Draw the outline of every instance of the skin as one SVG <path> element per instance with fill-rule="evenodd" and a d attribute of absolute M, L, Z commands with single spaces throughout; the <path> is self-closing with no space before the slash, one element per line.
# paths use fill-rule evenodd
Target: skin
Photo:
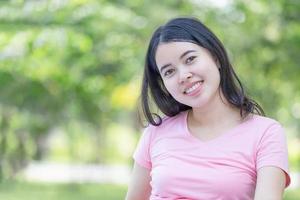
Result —
<path fill-rule="evenodd" d="M 241 123 L 241 118 L 239 114 L 239 109 L 232 107 L 223 96 L 222 92 L 219 87 L 220 83 L 220 78 L 219 67 L 209 52 L 209 51 L 193 43 L 185 42 L 172 42 L 159 45 L 156 56 L 156 61 L 166 88 L 175 99 L 185 105 L 189 105 L 192 109 L 188 116 L 188 128 L 193 135 L 203 140 L 208 140 L 218 136 L 222 132 L 227 129 L 229 129 Z M 191 84 L 200 80 L 204 81 L 202 85 L 201 91 L 198 95 L 190 96 L 184 93 L 185 89 L 189 87 Z"/>
<path fill-rule="evenodd" d="M 144 200 L 149 199 L 151 191 L 150 181 L 151 179 L 150 174 L 150 170 L 141 166 L 135 162 L 134 165 L 132 172 L 131 180 L 129 184 L 128 189 L 125 200 Z"/>
<path fill-rule="evenodd" d="M 172 42 L 159 44 L 156 54 L 156 62 L 165 86 L 169 93 L 179 102 L 192 107 L 188 114 L 188 127 L 190 132 L 200 140 L 207 141 L 217 137 L 226 130 L 230 129 L 242 122 L 238 109 L 230 105 L 223 96 L 222 92 L 219 87 L 220 83 L 220 76 L 218 63 L 214 60 L 209 51 L 193 43 L 185 42 Z M 285 184 L 285 174 L 279 167 L 261 167 L 257 173 L 257 183 L 255 193 L 255 200 L 277 200 L 282 199 L 283 192 Z M 149 170 L 135 163 L 132 173 L 132 179 L 127 192 L 126 200 L 149 199 L 151 188 L 149 183 L 151 179 Z M 202 81 L 200 88 L 194 95 L 188 95 L 185 91 L 199 81 Z"/>
<path fill-rule="evenodd" d="M 193 108 L 199 108 L 204 111 L 205 108 L 212 99 L 217 99 L 221 101 L 218 90 L 220 82 L 220 76 L 218 67 L 207 50 L 195 44 L 186 42 L 173 42 L 159 45 L 157 50 L 156 59 L 157 64 L 166 88 L 169 92 L 176 100 Z M 184 93 L 184 91 L 192 82 L 204 80 L 205 82 L 202 94 L 191 98 Z"/>

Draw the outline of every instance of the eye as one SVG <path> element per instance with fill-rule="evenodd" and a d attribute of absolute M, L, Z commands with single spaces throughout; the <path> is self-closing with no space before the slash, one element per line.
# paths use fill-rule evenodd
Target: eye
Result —
<path fill-rule="evenodd" d="M 174 69 L 169 69 L 164 72 L 164 76 L 168 76 L 172 74 L 174 71 Z"/>
<path fill-rule="evenodd" d="M 191 56 L 187 58 L 185 62 L 186 64 L 190 64 L 196 57 L 197 56 Z"/>

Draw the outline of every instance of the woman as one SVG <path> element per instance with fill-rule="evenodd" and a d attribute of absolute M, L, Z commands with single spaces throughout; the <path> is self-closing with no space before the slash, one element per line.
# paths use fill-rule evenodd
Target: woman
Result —
<path fill-rule="evenodd" d="M 126 198 L 130 200 L 155 199 L 225 199 L 231 200 L 235 199 L 276 200 L 282 199 L 284 188 L 288 186 L 290 182 L 288 171 L 288 158 L 285 134 L 281 125 L 275 120 L 265 117 L 262 108 L 245 94 L 242 86 L 230 63 L 223 45 L 215 35 L 204 25 L 195 18 L 175 18 L 160 27 L 154 32 L 147 51 L 142 88 L 142 106 L 145 117 L 150 124 L 144 131 L 134 154 L 135 163 Z M 150 97 L 165 117 L 161 118 L 158 114 L 152 114 L 150 107 Z"/>

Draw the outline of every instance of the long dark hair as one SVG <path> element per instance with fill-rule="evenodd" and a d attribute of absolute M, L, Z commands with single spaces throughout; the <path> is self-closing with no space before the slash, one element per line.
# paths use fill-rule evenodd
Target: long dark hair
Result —
<path fill-rule="evenodd" d="M 220 65 L 220 87 L 227 101 L 234 106 L 240 109 L 240 114 L 243 119 L 250 113 L 256 113 L 260 115 L 264 115 L 264 112 L 262 108 L 258 103 L 246 96 L 240 80 L 234 71 L 221 41 L 202 23 L 198 19 L 192 18 L 180 18 L 176 18 L 171 20 L 164 25 L 157 28 L 153 34 L 149 44 L 146 56 L 142 83 L 141 100 L 142 111 L 144 116 L 148 122 L 155 126 L 158 126 L 163 122 L 159 114 L 151 112 L 151 101 L 154 101 L 159 110 L 167 116 L 174 116 L 183 111 L 191 109 L 192 108 L 177 101 L 170 95 L 165 87 L 157 67 L 155 59 L 156 50 L 159 44 L 177 41 L 185 41 L 194 43 L 208 50 Z"/>

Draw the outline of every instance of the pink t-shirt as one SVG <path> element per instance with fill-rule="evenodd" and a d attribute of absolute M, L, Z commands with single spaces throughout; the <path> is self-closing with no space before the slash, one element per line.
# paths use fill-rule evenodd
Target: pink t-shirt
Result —
<path fill-rule="evenodd" d="M 152 188 L 150 200 L 172 200 L 176 199 L 211 200 L 249 200 L 254 198 L 257 174 L 257 170 L 264 166 L 275 166 L 281 168 L 286 174 L 286 188 L 290 183 L 290 178 L 288 172 L 288 157 L 286 141 L 284 131 L 280 124 L 274 120 L 269 118 L 256 115 L 233 128 L 223 133 L 218 137 L 208 141 L 202 141 L 192 135 L 187 128 L 187 111 L 170 118 L 165 118 L 160 126 L 156 127 L 151 125 L 146 128 L 134 153 L 134 159 L 140 165 L 150 170 L 151 180 L 150 184 Z"/>

